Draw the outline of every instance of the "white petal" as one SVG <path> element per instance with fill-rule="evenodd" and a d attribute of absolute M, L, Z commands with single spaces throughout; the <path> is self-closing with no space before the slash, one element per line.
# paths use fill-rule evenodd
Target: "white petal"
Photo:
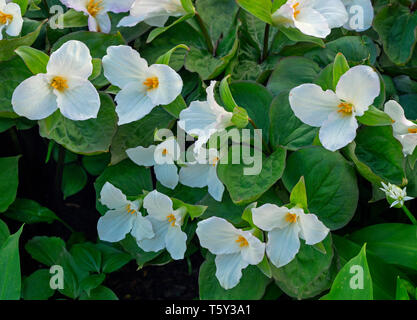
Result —
<path fill-rule="evenodd" d="M 285 219 L 287 214 L 291 211 L 285 207 L 279 207 L 273 204 L 266 204 L 260 207 L 252 209 L 252 218 L 255 225 L 261 229 L 265 231 L 271 231 L 277 228 L 284 228 L 288 226 L 289 222 Z"/>
<path fill-rule="evenodd" d="M 289 96 L 290 105 L 295 115 L 303 122 L 311 126 L 319 127 L 327 120 L 329 115 L 336 110 L 340 102 L 340 101 L 334 92 L 330 90 L 324 91 L 318 85 L 312 84 L 303 84 L 291 90 Z"/>
<path fill-rule="evenodd" d="M 150 239 L 154 237 L 155 235 L 153 231 L 152 225 L 150 221 L 145 217 L 142 216 L 140 212 L 135 213 L 135 218 L 133 222 L 133 226 L 131 232 L 132 235 L 137 241 L 145 239 Z"/>
<path fill-rule="evenodd" d="M 252 265 L 257 265 L 263 260 L 265 252 L 265 243 L 263 243 L 257 238 L 247 231 L 243 231 L 242 234 L 248 242 L 250 244 L 246 247 L 242 248 L 241 253 L 243 260 Z"/>
<path fill-rule="evenodd" d="M 106 12 L 102 14 L 98 14 L 95 18 L 98 27 L 97 30 L 99 32 L 106 33 L 110 33 L 111 29 L 111 21 L 109 16 L 107 12 Z"/>
<path fill-rule="evenodd" d="M 181 153 L 181 149 L 179 145 L 174 137 L 170 137 L 163 142 L 156 146 L 155 155 L 155 162 L 158 164 L 172 164 L 180 158 Z"/>
<path fill-rule="evenodd" d="M 223 184 L 217 175 L 217 167 L 213 167 L 212 165 L 207 165 L 210 167 L 209 172 L 207 183 L 208 187 L 208 191 L 209 193 L 215 200 L 221 202 L 222 198 L 225 188 Z"/>
<path fill-rule="evenodd" d="M 21 15 L 21 11 L 20 6 L 15 3 L 8 3 L 4 9 L 4 13 L 9 14 L 13 16 L 13 20 L 12 21 L 6 28 L 6 33 L 11 36 L 17 36 L 21 33 L 23 23 L 23 19 Z"/>
<path fill-rule="evenodd" d="M 174 164 L 161 164 L 163 165 L 156 164 L 154 167 L 155 174 L 158 181 L 163 185 L 168 188 L 173 189 L 177 186 L 179 179 L 177 166 Z"/>
<path fill-rule="evenodd" d="M 159 17 L 179 16 L 186 13 L 181 4 L 180 0 L 160 0 L 156 2 L 152 0 L 141 0 L 139 1 L 135 1 L 131 9 L 131 15 L 135 16 L 140 17 L 144 20 Z M 160 27 L 164 24 L 156 26 Z"/>
<path fill-rule="evenodd" d="M 304 7 L 306 8 L 301 9 L 298 15 L 294 20 L 295 26 L 304 34 L 320 38 L 325 38 L 329 35 L 331 31 L 329 27 L 328 23 L 325 17 L 318 12 L 318 11 L 308 7 Z"/>
<path fill-rule="evenodd" d="M 216 276 L 219 281 L 221 286 L 225 289 L 228 290 L 236 286 L 239 282 L 242 276 L 242 270 L 248 266 L 248 263 L 242 259 L 241 253 L 236 253 L 234 254 L 220 255 L 216 256 L 215 260 L 216 268 Z"/>
<path fill-rule="evenodd" d="M 409 155 L 413 154 L 415 147 L 416 149 L 417 143 L 417 134 L 413 133 L 415 134 L 407 134 L 403 136 L 399 139 L 403 147 L 403 151 L 404 155 Z"/>
<path fill-rule="evenodd" d="M 53 92 L 52 88 L 50 85 L 48 78 L 45 74 L 38 74 L 23 81 L 13 92 L 12 101 L 14 112 L 31 120 L 38 120 L 46 118 L 57 110 L 57 98 Z"/>
<path fill-rule="evenodd" d="M 211 109 L 207 101 L 193 101 L 188 108 L 181 111 L 180 116 L 180 120 L 179 124 L 182 129 L 191 135 L 196 135 L 200 136 L 206 134 L 208 130 L 212 130 L 211 134 L 215 133 L 215 129 L 217 124 L 217 116 Z"/>
<path fill-rule="evenodd" d="M 151 66 L 150 65 L 149 70 L 148 77 L 157 77 L 159 82 L 158 88 L 152 90 L 148 90 L 148 95 L 151 99 L 155 105 L 165 105 L 169 104 L 175 100 L 180 94 L 182 90 L 183 84 L 181 77 L 170 67 L 166 65 L 159 64 L 155 64 Z"/>
<path fill-rule="evenodd" d="M 103 57 L 103 61 L 104 75 L 112 84 L 122 88 L 134 81 L 138 87 L 143 83 L 146 77 L 146 73 L 148 69 L 148 65 L 145 59 L 141 58 L 138 52 L 129 46 L 121 45 L 119 46 L 112 46 L 107 49 L 107 55 Z"/>
<path fill-rule="evenodd" d="M 117 27 L 132 27 L 143 21 L 142 17 L 137 17 L 130 15 L 121 19 L 118 24 Z"/>
<path fill-rule="evenodd" d="M 336 112 L 334 114 L 330 115 L 328 120 L 324 123 L 320 130 L 319 134 L 319 138 L 321 142 L 325 148 L 331 151 L 335 151 L 340 149 L 344 147 L 354 140 L 356 136 L 356 131 L 358 127 L 358 123 L 356 119 L 353 115 L 344 116 L 340 113 Z"/>
<path fill-rule="evenodd" d="M 148 211 L 148 213 L 151 217 L 161 221 L 167 221 L 167 216 L 171 215 L 173 211 L 173 204 L 171 199 L 167 196 L 161 193 L 156 190 L 154 190 L 147 195 L 144 199 L 143 207 Z"/>
<path fill-rule="evenodd" d="M 184 258 L 184 256 L 186 249 L 186 245 L 187 235 L 182 231 L 180 227 L 176 226 L 175 227 L 169 226 L 165 238 L 166 248 L 169 253 L 174 260 L 179 260 Z"/>
<path fill-rule="evenodd" d="M 401 135 L 408 134 L 408 128 L 410 127 L 414 127 L 416 126 L 413 122 L 408 120 L 405 116 L 404 111 L 400 104 L 394 100 L 387 101 L 384 107 L 384 112 L 388 114 L 395 122 L 392 125 L 394 133 L 394 135 Z"/>
<path fill-rule="evenodd" d="M 352 68 L 342 75 L 336 87 L 336 93 L 338 98 L 353 104 L 355 108 L 356 116 L 362 116 L 369 106 L 373 104 L 375 98 L 379 96 L 380 92 L 380 82 L 378 74 L 369 66 L 360 65 Z"/>
<path fill-rule="evenodd" d="M 67 77 L 79 77 L 87 80 L 92 73 L 93 68 L 91 55 L 87 46 L 82 42 L 74 40 L 70 40 L 64 44 L 57 50 L 51 54 L 47 67 L 47 71 L 48 75 L 53 75 Z"/>
<path fill-rule="evenodd" d="M 269 258 L 274 265 L 278 268 L 283 266 L 287 264 L 292 261 L 298 252 L 300 247 L 300 242 L 298 234 L 300 229 L 297 223 L 294 223 L 283 229 L 274 229 L 268 233 L 268 241 L 266 247 L 266 251 Z"/>
<path fill-rule="evenodd" d="M 189 165 L 180 169 L 179 177 L 179 181 L 184 185 L 194 188 L 202 188 L 207 186 L 209 170 L 210 170 L 209 165 L 194 164 L 196 165 Z"/>
<path fill-rule="evenodd" d="M 372 4 L 370 0 L 342 0 L 346 7 L 348 14 L 349 12 L 349 17 L 348 22 L 343 26 L 348 30 L 354 30 L 359 32 L 364 31 L 368 29 L 372 26 L 374 15 L 374 10 Z"/>
<path fill-rule="evenodd" d="M 155 165 L 155 152 L 156 146 L 154 145 L 149 146 L 151 147 L 146 148 L 139 146 L 135 148 L 127 149 L 126 152 L 128 156 L 132 161 L 138 165 L 142 166 L 146 166 L 150 167 Z"/>
<path fill-rule="evenodd" d="M 81 11 L 87 13 L 87 7 L 86 9 L 87 1 L 89 0 L 60 0 L 64 5 L 77 11 Z"/>
<path fill-rule="evenodd" d="M 151 26 L 158 27 L 162 27 L 165 25 L 169 18 L 170 17 L 166 15 L 162 15 L 160 16 L 154 17 L 143 20 L 145 23 Z"/>
<path fill-rule="evenodd" d="M 294 27 L 294 14 L 293 16 L 294 11 L 290 4 L 286 3 L 285 3 L 276 11 L 272 14 L 272 20 L 275 25 L 282 25 L 286 27 Z"/>
<path fill-rule="evenodd" d="M 152 239 L 145 239 L 137 241 L 138 246 L 145 251 L 150 252 L 157 252 L 165 248 L 165 240 L 169 225 L 167 221 L 161 221 L 151 218 L 153 217 L 147 217 L 152 224 L 153 231 L 155 235 Z"/>
<path fill-rule="evenodd" d="M 118 124 L 121 125 L 133 122 L 142 119 L 152 111 L 155 105 L 146 94 L 146 90 L 141 86 L 138 83 L 132 82 L 127 85 L 117 94 L 115 99 L 117 103 L 116 111 L 118 115 L 119 120 Z"/>
<path fill-rule="evenodd" d="M 103 7 L 104 11 L 108 12 L 108 11 L 116 13 L 128 12 L 132 6 L 135 1 L 136 0 L 105 0 L 103 3 Z"/>
<path fill-rule="evenodd" d="M 320 221 L 316 215 L 312 214 L 304 214 L 304 213 L 299 216 L 300 235 L 301 238 L 305 240 L 307 245 L 313 245 L 318 243 L 324 240 L 327 236 L 330 230 Z"/>
<path fill-rule="evenodd" d="M 117 242 L 125 238 L 126 234 L 130 232 L 133 226 L 134 216 L 124 210 L 111 210 L 99 219 L 97 226 L 98 234 L 100 239 L 104 241 L 113 242 Z"/>
<path fill-rule="evenodd" d="M 201 246 L 208 249 L 212 253 L 217 255 L 222 254 L 229 254 L 233 253 L 240 252 L 240 247 L 237 241 L 241 233 L 234 226 L 223 218 L 215 217 L 211 217 L 207 219 L 202 221 L 197 224 L 197 228 L 196 232 L 199 238 Z"/>
<path fill-rule="evenodd" d="M 104 205 L 108 207 L 110 209 L 119 209 L 124 207 L 128 204 L 126 196 L 123 194 L 121 190 L 117 188 L 109 182 L 106 182 L 103 186 L 101 191 L 100 194 L 100 202 Z"/>
<path fill-rule="evenodd" d="M 343 26 L 348 20 L 348 14 L 344 5 L 340 0 L 314 0 L 314 9 L 318 11 L 327 21 L 328 24 L 331 29 Z"/>
<path fill-rule="evenodd" d="M 85 120 L 97 117 L 100 107 L 100 97 L 95 87 L 87 80 L 80 78 L 67 80 L 69 88 L 63 91 L 53 90 L 57 96 L 57 100 L 58 106 L 63 116 L 72 120 L 79 121 Z"/>

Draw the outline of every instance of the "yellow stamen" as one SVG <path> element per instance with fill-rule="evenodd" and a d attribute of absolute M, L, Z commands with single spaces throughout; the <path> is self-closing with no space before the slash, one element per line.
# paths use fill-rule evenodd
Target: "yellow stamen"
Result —
<path fill-rule="evenodd" d="M 351 103 L 343 102 L 338 105 L 339 110 L 338 111 L 338 112 L 343 114 L 344 115 L 351 115 L 353 110 L 353 105 Z"/>
<path fill-rule="evenodd" d="M 159 79 L 156 77 L 149 77 L 151 78 L 147 78 L 143 83 L 148 89 L 147 89 L 148 91 L 151 90 L 158 88 L 159 84 Z"/>
<path fill-rule="evenodd" d="M 168 150 L 165 148 L 164 150 L 163 148 L 162 155 L 166 156 L 168 154 Z"/>
<path fill-rule="evenodd" d="M 0 24 L 5 25 L 11 22 L 12 22 L 13 18 L 13 16 L 9 14 L 4 13 L 0 11 Z"/>
<path fill-rule="evenodd" d="M 136 212 L 136 210 L 131 208 L 131 205 L 129 204 L 126 205 L 126 211 L 131 214 L 137 213 Z"/>
<path fill-rule="evenodd" d="M 408 132 L 413 134 L 417 133 L 417 128 L 408 128 Z"/>
<path fill-rule="evenodd" d="M 238 243 L 239 243 L 240 248 L 241 247 L 245 247 L 249 246 L 249 244 L 245 237 L 241 236 L 240 235 L 236 241 Z"/>
<path fill-rule="evenodd" d="M 89 0 L 89 2 L 87 5 L 87 10 L 90 15 L 94 17 L 100 12 L 102 8 L 102 4 L 103 0 Z"/>
<path fill-rule="evenodd" d="M 292 7 L 294 11 L 293 16 L 294 14 L 294 18 L 298 18 L 296 17 L 300 14 L 300 10 L 297 9 L 297 7 L 301 4 L 297 2 L 298 3 L 295 3 Z"/>
<path fill-rule="evenodd" d="M 288 212 L 285 217 L 285 220 L 290 223 L 295 223 L 297 220 L 297 216 L 298 215 L 294 214 Z"/>
<path fill-rule="evenodd" d="M 212 166 L 215 167 L 220 159 L 217 157 L 216 156 L 213 160 L 213 162 Z"/>
<path fill-rule="evenodd" d="M 56 76 L 58 77 L 54 77 L 50 85 L 55 89 L 59 91 L 64 91 L 67 89 L 68 89 L 67 79 L 66 79 L 62 77 Z"/>
<path fill-rule="evenodd" d="M 167 216 L 167 219 L 170 224 L 171 222 L 171 226 L 174 227 L 176 222 L 176 217 L 172 214 L 171 214 Z"/>

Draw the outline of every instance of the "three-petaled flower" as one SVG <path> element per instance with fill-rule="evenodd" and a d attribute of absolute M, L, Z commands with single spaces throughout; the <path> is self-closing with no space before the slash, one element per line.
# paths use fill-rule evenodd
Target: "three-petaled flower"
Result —
<path fill-rule="evenodd" d="M 18 36 L 21 31 L 23 23 L 23 19 L 21 14 L 21 10 L 19 5 L 15 3 L 8 3 L 6 4 L 5 0 L 0 0 L 0 41 L 3 37 L 2 31 L 5 28 L 7 34 L 11 36 Z"/>
<path fill-rule="evenodd" d="M 391 208 L 393 207 L 400 208 L 404 206 L 404 202 L 413 199 L 412 197 L 407 196 L 406 188 L 402 189 L 399 187 L 390 183 L 388 183 L 388 185 L 383 182 L 381 182 L 383 188 L 379 188 L 386 194 L 386 196 Z"/>

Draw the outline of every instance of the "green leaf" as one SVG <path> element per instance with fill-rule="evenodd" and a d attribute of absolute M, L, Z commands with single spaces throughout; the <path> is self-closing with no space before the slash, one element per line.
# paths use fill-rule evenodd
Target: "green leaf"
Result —
<path fill-rule="evenodd" d="M 269 24 L 272 24 L 272 2 L 269 0 L 237 0 L 237 3 L 244 9 L 253 15 L 265 22 Z"/>
<path fill-rule="evenodd" d="M 323 48 L 325 47 L 325 45 L 322 39 L 303 34 L 299 29 L 293 28 L 280 27 L 279 29 L 286 37 L 292 41 L 297 42 L 303 42 L 312 43 L 317 45 Z"/>
<path fill-rule="evenodd" d="M 238 106 L 235 101 L 231 92 L 229 84 L 230 75 L 228 75 L 221 81 L 219 89 L 220 95 L 223 102 L 226 110 L 230 112 L 234 112 L 232 111 Z"/>
<path fill-rule="evenodd" d="M 162 106 L 168 113 L 178 119 L 181 111 L 187 108 L 187 105 L 182 95 L 179 95 L 174 101 L 167 105 Z"/>
<path fill-rule="evenodd" d="M 82 166 L 77 163 L 72 163 L 65 166 L 63 172 L 61 189 L 62 189 L 64 200 L 69 197 L 76 194 L 82 190 L 86 186 L 87 182 L 87 175 L 85 171 Z"/>
<path fill-rule="evenodd" d="M 13 2 L 19 5 L 19 6 L 21 10 L 21 16 L 23 17 L 25 14 L 26 13 L 29 2 L 29 0 L 14 0 Z"/>
<path fill-rule="evenodd" d="M 207 207 L 208 206 L 198 205 L 193 205 L 185 203 L 179 199 L 171 198 L 172 202 L 173 202 L 173 206 L 175 210 L 180 208 L 182 207 L 186 209 L 188 214 L 192 220 L 201 216 L 206 211 Z"/>
<path fill-rule="evenodd" d="M 345 57 L 342 53 L 338 53 L 335 58 L 333 65 L 333 87 L 335 90 L 341 76 L 349 70 L 349 65 Z"/>
<path fill-rule="evenodd" d="M 100 76 L 102 72 L 102 64 L 101 59 L 95 58 L 94 58 L 92 60 L 93 69 L 92 73 L 89 78 L 90 81 L 94 80 Z"/>
<path fill-rule="evenodd" d="M 75 11 L 74 9 L 70 9 L 62 16 L 63 20 L 63 27 L 66 28 L 71 28 L 84 27 L 88 25 L 88 16 L 83 13 L 85 12 L 79 11 Z"/>
<path fill-rule="evenodd" d="M 28 46 L 21 46 L 14 51 L 22 58 L 26 65 L 33 74 L 46 73 L 46 68 L 49 60 L 49 56 L 42 51 L 32 48 Z"/>
<path fill-rule="evenodd" d="M 89 295 L 88 296 L 85 292 L 81 295 L 80 300 L 118 300 L 118 298 L 114 292 L 110 289 L 104 286 L 100 286 L 96 288 L 91 290 Z"/>
<path fill-rule="evenodd" d="M 104 281 L 106 277 L 105 274 L 94 274 L 87 277 L 81 281 L 80 286 L 82 290 L 86 291 L 87 294 L 90 294 L 91 290 L 96 288 L 101 285 Z"/>
<path fill-rule="evenodd" d="M 257 266 L 262 272 L 263 274 L 269 278 L 272 278 L 272 270 L 269 262 L 266 255 L 265 255 L 262 261 Z"/>
<path fill-rule="evenodd" d="M 188 51 L 190 51 L 190 48 L 187 46 L 183 44 L 179 44 L 181 45 L 178 45 L 173 48 L 158 58 L 155 63 L 158 64 L 162 64 L 169 65 L 172 54 L 178 49 L 184 49 Z"/>
<path fill-rule="evenodd" d="M 47 269 L 41 269 L 36 271 L 29 276 L 23 281 L 22 292 L 22 298 L 25 300 L 47 300 L 54 295 L 54 290 L 50 288 L 50 283 L 51 275 Z"/>
<path fill-rule="evenodd" d="M 1 220 L 0 221 L 0 248 L 6 240 L 7 240 L 10 235 L 10 233 L 7 224 Z"/>
<path fill-rule="evenodd" d="M 99 155 L 93 156 L 85 156 L 82 158 L 82 162 L 83 166 L 89 174 L 95 176 L 99 176 L 106 168 L 109 164 L 110 160 L 110 154 L 108 153 L 104 153 Z"/>
<path fill-rule="evenodd" d="M 397 279 L 396 296 L 396 300 L 410 300 L 407 289 L 407 283 L 402 279 L 398 276 Z"/>
<path fill-rule="evenodd" d="M 358 255 L 345 264 L 344 266 L 337 275 L 328 294 L 322 297 L 323 300 L 373 300 L 373 289 L 372 280 L 367 261 L 366 254 L 366 245 L 364 245 Z"/>
<path fill-rule="evenodd" d="M 370 106 L 368 110 L 365 112 L 363 116 L 359 117 L 357 117 L 357 120 L 361 123 L 368 126 L 387 126 L 392 124 L 392 119 L 384 112 L 378 109 L 373 106 Z"/>
<path fill-rule="evenodd" d="M 12 157 L 0 158 L 0 212 L 5 212 L 8 208 L 15 200 L 18 186 L 18 163 L 20 156 Z"/>
<path fill-rule="evenodd" d="M 35 201 L 28 199 L 22 199 L 18 198 L 9 208 L 6 212 L 5 215 L 10 218 L 28 224 L 39 223 L 44 222 L 51 223 L 56 220 L 61 220 L 52 211 L 47 208 L 42 206 Z"/>
<path fill-rule="evenodd" d="M 254 228 L 256 227 L 253 222 L 252 213 L 252 209 L 257 207 L 257 202 L 255 202 L 253 203 L 248 205 L 244 210 L 242 216 L 242 220 L 248 222 L 251 227 Z"/>
<path fill-rule="evenodd" d="M 306 191 L 305 180 L 303 176 L 302 176 L 299 181 L 294 187 L 291 192 L 290 197 L 290 203 L 294 205 L 304 209 L 304 210 L 308 210 L 307 196 Z"/>
<path fill-rule="evenodd" d="M 328 151 L 321 147 L 311 147 L 294 152 L 288 159 L 286 168 L 283 177 L 283 182 L 288 191 L 292 189 L 303 175 L 305 179 L 309 211 L 318 216 L 320 220 L 329 228 L 333 230 L 341 228 L 347 224 L 352 218 L 356 210 L 359 195 L 355 172 L 352 167 L 340 154 Z"/>
<path fill-rule="evenodd" d="M 9 236 L 4 243 L 0 246 L 0 300 L 19 300 L 21 293 L 21 271 L 20 267 L 19 246 L 19 239 L 23 229 L 23 225 L 15 234 Z"/>
<path fill-rule="evenodd" d="M 51 237 L 39 236 L 33 238 L 26 243 L 25 248 L 28 253 L 32 256 L 32 258 L 40 262 L 49 267 L 56 264 L 59 259 L 61 252 L 65 250 L 65 242 L 61 238 L 55 237 Z"/>
<path fill-rule="evenodd" d="M 125 265 L 132 260 L 131 255 L 124 252 L 108 245 L 103 243 L 100 243 L 95 246 L 101 251 L 102 257 L 102 272 L 107 273 L 111 273 L 117 271 Z"/>
<path fill-rule="evenodd" d="M 73 257 L 76 264 L 82 269 L 88 272 L 93 272 L 100 273 L 102 258 L 100 250 L 96 248 L 94 244 L 90 243 L 79 243 L 81 244 L 76 244 L 72 246 L 70 252 Z"/>
<path fill-rule="evenodd" d="M 242 277 L 238 285 L 230 290 L 226 290 L 221 287 L 215 275 L 216 271 L 215 256 L 207 252 L 206 261 L 200 266 L 199 279 L 199 285 L 200 299 L 205 300 L 253 300 L 260 299 L 263 295 L 269 282 L 269 280 L 256 266 L 250 265 L 242 271 Z"/>
<path fill-rule="evenodd" d="M 151 42 L 160 35 L 176 25 L 185 21 L 191 18 L 195 15 L 194 11 L 193 13 L 189 13 L 177 19 L 176 21 L 169 25 L 165 27 L 159 27 L 152 30 L 148 37 L 146 42 L 149 43 Z"/>

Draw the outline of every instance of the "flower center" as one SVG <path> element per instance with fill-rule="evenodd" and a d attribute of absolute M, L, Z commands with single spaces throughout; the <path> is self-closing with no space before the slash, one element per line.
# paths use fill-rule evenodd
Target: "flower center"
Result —
<path fill-rule="evenodd" d="M 9 14 L 4 13 L 0 11 L 0 24 L 5 25 L 9 23 L 13 20 L 13 16 Z"/>
<path fill-rule="evenodd" d="M 65 78 L 57 76 L 58 77 L 54 77 L 50 85 L 55 89 L 62 92 L 62 91 L 66 91 L 64 90 L 69 88 L 68 87 L 67 81 Z"/>
<path fill-rule="evenodd" d="M 94 17 L 100 12 L 102 8 L 102 4 L 103 0 L 89 0 L 88 4 L 87 5 L 87 10 L 90 15 Z"/>
<path fill-rule="evenodd" d="M 288 212 L 285 217 L 285 220 L 290 223 L 295 223 L 297 220 L 297 216 L 298 215 L 294 214 Z"/>
<path fill-rule="evenodd" d="M 417 133 L 417 128 L 408 128 L 408 132 L 413 134 Z"/>
<path fill-rule="evenodd" d="M 164 150 L 163 148 L 162 155 L 166 156 L 168 154 L 168 150 L 165 148 Z"/>
<path fill-rule="evenodd" d="M 338 112 L 341 113 L 346 116 L 349 115 L 351 115 L 353 110 L 353 105 L 350 103 L 345 102 L 341 102 L 338 106 L 339 109 Z"/>
<path fill-rule="evenodd" d="M 240 235 L 236 241 L 239 245 L 241 248 L 249 246 L 249 244 L 245 237 L 244 237 Z"/>
<path fill-rule="evenodd" d="M 156 77 L 149 77 L 151 78 L 147 78 L 143 83 L 147 88 L 148 91 L 151 90 L 158 88 L 159 84 L 159 79 Z"/>
<path fill-rule="evenodd" d="M 128 213 L 132 214 L 136 213 L 136 210 L 131 208 L 131 204 L 127 204 L 125 208 Z"/>
<path fill-rule="evenodd" d="M 297 9 L 300 4 L 299 2 L 296 2 L 292 7 L 294 11 L 293 13 L 294 17 L 294 18 L 298 18 L 296 17 L 300 14 L 300 10 L 298 9 Z"/>
<path fill-rule="evenodd" d="M 220 157 L 216 157 L 213 159 L 213 163 L 212 166 L 215 167 L 220 159 L 218 158 Z"/>
<path fill-rule="evenodd" d="M 167 216 L 167 219 L 170 224 L 171 222 L 171 226 L 174 227 L 176 222 L 176 217 L 172 214 L 171 214 Z"/>

